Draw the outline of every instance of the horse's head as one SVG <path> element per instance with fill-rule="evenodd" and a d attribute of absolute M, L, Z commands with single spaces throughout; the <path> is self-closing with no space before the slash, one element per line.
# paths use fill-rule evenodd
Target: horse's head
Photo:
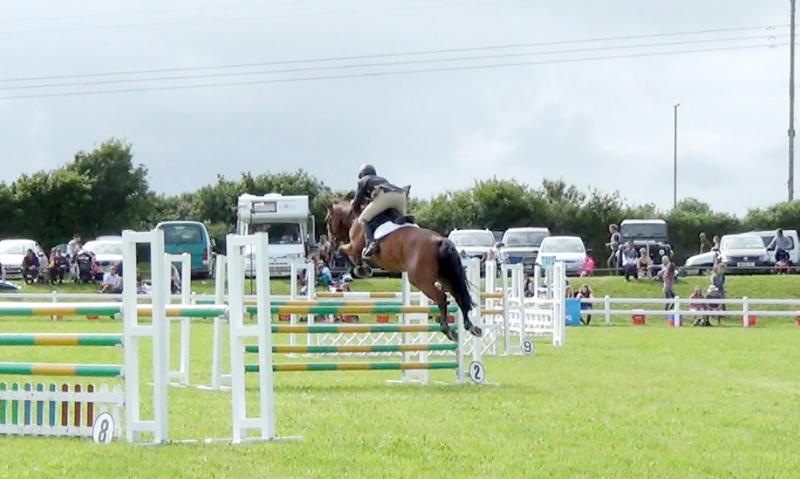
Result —
<path fill-rule="evenodd" d="M 351 201 L 354 195 L 350 193 L 342 199 L 328 206 L 325 219 L 330 239 L 345 243 L 349 241 L 349 231 L 357 215 L 351 205 Z"/>

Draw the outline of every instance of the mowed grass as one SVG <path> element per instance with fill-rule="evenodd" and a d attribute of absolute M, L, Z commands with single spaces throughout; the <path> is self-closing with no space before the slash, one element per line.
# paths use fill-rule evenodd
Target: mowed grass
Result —
<path fill-rule="evenodd" d="M 794 477 L 800 468 L 797 440 L 800 435 L 800 347 L 800 329 L 788 320 L 771 320 L 754 328 L 667 328 L 661 321 L 642 326 L 568 328 L 566 347 L 557 349 L 540 340 L 534 357 L 485 358 L 489 381 L 499 385 L 473 386 L 432 385 L 424 387 L 389 385 L 384 381 L 399 377 L 397 372 L 280 373 L 275 377 L 279 435 L 303 435 L 303 441 L 232 446 L 175 444 L 161 447 L 141 447 L 120 443 L 102 447 L 83 440 L 0 437 L 0 472 L 5 477 L 456 477 Z M 173 439 L 230 437 L 230 396 L 226 393 L 170 388 L 170 431 Z M 1 361 L 121 362 L 122 353 L 114 348 L 0 348 Z M 121 330 L 118 320 L 14 318 L 0 322 L 4 331 L 99 332 Z M 192 328 L 192 381 L 197 384 L 209 383 L 211 323 L 199 320 Z M 796 277 L 729 278 L 729 289 L 741 280 L 758 285 L 773 282 L 757 296 L 788 297 L 797 292 Z M 620 278 L 592 279 L 596 294 L 625 282 Z M 640 283 L 632 296 L 657 295 L 659 285 Z M 255 376 L 247 380 L 251 407 L 257 396 Z M 452 382 L 452 372 L 434 372 L 433 380 Z M 390 289 L 380 279 L 358 289 Z M 145 372 L 150 362 L 143 354 L 142 367 Z"/>

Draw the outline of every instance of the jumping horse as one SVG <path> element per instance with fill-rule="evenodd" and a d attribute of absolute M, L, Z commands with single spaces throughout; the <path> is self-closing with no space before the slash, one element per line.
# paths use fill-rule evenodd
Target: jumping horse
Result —
<path fill-rule="evenodd" d="M 437 305 L 440 311 L 439 322 L 443 333 L 451 340 L 457 339 L 447 320 L 447 292 L 453 296 L 463 315 L 464 328 L 475 336 L 481 336 L 482 330 L 470 322 L 469 313 L 475 306 L 471 297 L 464 269 L 456 247 L 451 241 L 435 232 L 421 227 L 411 226 L 398 229 L 387 236 L 379 240 L 379 252 L 370 258 L 369 262 L 385 270 L 398 273 L 407 271 L 410 282 Z M 340 251 L 344 252 L 357 267 L 362 264 L 361 253 L 367 241 L 362 228 L 357 219 L 361 211 L 353 208 L 351 203 L 354 195 L 352 191 L 341 200 L 328 206 L 326 221 L 331 240 L 341 243 Z M 378 224 L 387 220 L 397 219 L 399 213 L 393 209 L 378 216 L 375 220 Z"/>

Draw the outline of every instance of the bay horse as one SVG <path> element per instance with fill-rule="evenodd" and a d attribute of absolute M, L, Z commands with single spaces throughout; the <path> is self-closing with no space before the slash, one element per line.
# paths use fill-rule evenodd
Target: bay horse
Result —
<path fill-rule="evenodd" d="M 421 227 L 410 226 L 398 229 L 379 241 L 379 252 L 370 258 L 370 262 L 385 270 L 397 273 L 407 272 L 410 283 L 418 289 L 438 306 L 440 314 L 438 319 L 443 333 L 450 339 L 456 341 L 456 336 L 449 326 L 447 319 L 447 292 L 453 296 L 463 316 L 464 328 L 475 336 L 482 336 L 481 328 L 471 323 L 469 313 L 475 306 L 471 297 L 464 269 L 456 247 L 451 241 L 435 232 Z M 360 213 L 350 204 L 355 194 L 351 192 L 341 200 L 329 206 L 326 218 L 330 240 L 343 243 L 339 250 L 345 253 L 357 268 L 362 264 L 361 253 L 367 241 L 362 228 L 357 219 Z M 377 216 L 376 220 L 387 219 L 399 216 L 395 209 Z"/>

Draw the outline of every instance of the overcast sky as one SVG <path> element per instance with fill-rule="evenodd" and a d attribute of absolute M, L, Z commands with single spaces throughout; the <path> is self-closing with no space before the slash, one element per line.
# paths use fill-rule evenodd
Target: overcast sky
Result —
<path fill-rule="evenodd" d="M 306 0 L 90 1 L 0 0 L 0 97 L 217 83 L 296 80 L 235 86 L 23 99 L 0 99 L 0 180 L 10 182 L 22 174 L 56 167 L 111 136 L 133 142 L 136 162 L 148 166 L 152 188 L 170 194 L 189 191 L 215 180 L 217 173 L 234 178 L 247 169 L 255 173 L 303 168 L 337 189 L 353 186 L 358 165 L 369 161 L 394 183 L 413 185 L 412 193 L 422 197 L 469 186 L 476 180 L 495 176 L 539 184 L 543 178 L 560 178 L 583 187 L 619 192 L 632 203 L 653 202 L 665 209 L 672 204 L 673 102 L 679 101 L 678 194 L 709 202 L 715 209 L 739 213 L 786 199 L 787 164 L 788 68 L 788 0 L 627 1 L 423 0 Z M 776 28 L 463 51 L 445 53 L 127 75 L 12 81 L 3 79 L 260 63 L 551 42 L 761 26 Z M 30 88 L 35 85 L 135 79 L 130 82 Z M 333 66 L 413 61 L 417 63 L 338 69 Z M 421 69 L 437 72 L 377 76 L 371 74 Z M 661 56 L 652 53 L 723 48 L 729 49 Z M 472 69 L 480 65 L 534 62 L 538 64 Z M 649 55 L 573 62 L 574 58 Z M 296 78 L 348 75 L 352 77 L 304 81 Z M 147 77 L 194 77 L 143 82 Z M 276 69 L 293 72 L 251 74 Z M 745 45 L 765 48 L 731 50 Z M 485 57 L 455 61 L 452 57 Z"/>

